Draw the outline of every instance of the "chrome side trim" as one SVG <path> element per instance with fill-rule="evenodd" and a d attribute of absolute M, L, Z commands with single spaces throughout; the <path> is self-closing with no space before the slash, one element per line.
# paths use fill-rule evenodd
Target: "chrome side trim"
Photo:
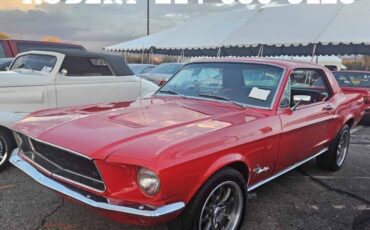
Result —
<path fill-rule="evenodd" d="M 286 173 L 307 162 L 320 155 L 327 151 L 328 151 L 329 148 L 326 147 L 316 154 L 306 159 L 296 163 L 279 172 L 272 176 L 251 186 L 248 188 L 248 192 L 249 192 L 259 187 L 264 184 L 269 182 Z"/>
<path fill-rule="evenodd" d="M 39 183 L 50 189 L 72 198 L 85 204 L 92 207 L 110 211 L 120 212 L 121 213 L 139 216 L 144 217 L 159 217 L 173 213 L 179 211 L 185 207 L 185 205 L 183 202 L 179 202 L 166 205 L 158 208 L 154 210 L 147 210 L 124 206 L 114 205 L 108 203 L 98 202 L 91 199 L 67 187 L 62 184 L 55 181 L 45 176 L 37 170 L 30 164 L 26 161 L 20 158 L 18 154 L 18 149 L 13 151 L 9 161 L 15 166 L 21 170 L 32 178 Z"/>

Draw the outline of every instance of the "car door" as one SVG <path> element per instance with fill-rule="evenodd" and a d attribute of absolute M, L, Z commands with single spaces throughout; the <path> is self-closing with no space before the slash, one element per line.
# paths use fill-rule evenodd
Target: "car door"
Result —
<path fill-rule="evenodd" d="M 325 148 L 330 140 L 329 129 L 330 131 L 330 122 L 333 118 L 333 109 L 330 102 L 333 94 L 323 70 L 317 69 L 295 69 L 290 75 L 280 106 L 279 114 L 282 126 L 282 132 L 280 142 L 279 158 L 274 171 L 280 171 L 298 162 L 303 161 L 311 157 Z"/>
<path fill-rule="evenodd" d="M 118 89 L 121 79 L 114 75 L 107 61 L 102 58 L 90 57 L 82 57 L 66 56 L 61 68 L 58 74 L 56 82 L 57 102 L 57 106 L 61 107 L 83 105 L 101 103 L 106 103 L 118 101 Z"/>
<path fill-rule="evenodd" d="M 51 108 L 55 108 L 55 74 L 57 73 L 61 58 L 64 56 L 56 53 L 37 51 L 33 51 L 18 55 L 10 67 L 10 71 L 2 72 L 1 75 L 2 82 L 0 84 L 0 105 L 2 109 L 1 112 L 29 113 L 39 110 Z"/>

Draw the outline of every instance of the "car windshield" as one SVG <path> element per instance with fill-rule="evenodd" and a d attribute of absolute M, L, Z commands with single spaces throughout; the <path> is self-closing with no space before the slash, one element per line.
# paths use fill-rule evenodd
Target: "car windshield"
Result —
<path fill-rule="evenodd" d="M 43 73 L 49 73 L 54 69 L 57 59 L 55 56 L 46 55 L 32 54 L 26 54 L 28 55 L 24 55 L 17 57 L 10 69 L 14 71 L 19 70 L 24 70 L 37 71 Z"/>
<path fill-rule="evenodd" d="M 187 65 L 183 68 L 163 86 L 157 94 L 176 94 L 185 97 L 192 97 L 232 102 L 240 105 L 254 107 L 271 108 L 280 82 L 284 71 L 282 68 L 263 64 L 241 63 L 195 63 Z"/>
<path fill-rule="evenodd" d="M 165 64 L 162 64 L 154 68 L 150 71 L 150 73 L 159 74 L 167 74 L 172 75 L 176 73 L 183 65 L 184 64 L 174 63 L 169 63 Z"/>
<path fill-rule="evenodd" d="M 370 71 L 369 73 L 365 72 L 334 72 L 335 77 L 337 80 L 340 86 L 346 87 L 363 88 L 370 88 Z"/>

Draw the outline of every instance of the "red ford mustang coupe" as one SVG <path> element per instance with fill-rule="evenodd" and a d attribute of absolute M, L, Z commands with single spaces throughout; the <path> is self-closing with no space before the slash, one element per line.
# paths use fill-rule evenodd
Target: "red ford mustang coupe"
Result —
<path fill-rule="evenodd" d="M 362 116 L 363 97 L 357 94 L 343 94 L 331 72 L 320 66 L 304 63 L 262 59 L 223 59 L 188 63 L 151 98 L 128 103 L 116 103 L 36 112 L 15 125 L 14 132 L 18 140 L 19 148 L 12 153 L 11 162 L 38 182 L 68 198 L 122 222 L 144 225 L 168 222 L 171 229 L 240 229 L 246 210 L 247 193 L 306 162 L 315 158 L 321 168 L 333 171 L 339 170 L 342 166 L 348 150 L 351 128 L 358 123 Z"/>

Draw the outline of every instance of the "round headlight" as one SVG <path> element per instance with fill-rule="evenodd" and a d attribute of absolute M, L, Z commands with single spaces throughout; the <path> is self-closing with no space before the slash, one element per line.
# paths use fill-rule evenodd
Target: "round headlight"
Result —
<path fill-rule="evenodd" d="M 154 171 L 144 168 L 140 168 L 137 175 L 138 179 L 138 182 L 141 189 L 145 194 L 149 196 L 153 196 L 157 194 L 159 190 L 160 186 L 160 180 Z"/>

